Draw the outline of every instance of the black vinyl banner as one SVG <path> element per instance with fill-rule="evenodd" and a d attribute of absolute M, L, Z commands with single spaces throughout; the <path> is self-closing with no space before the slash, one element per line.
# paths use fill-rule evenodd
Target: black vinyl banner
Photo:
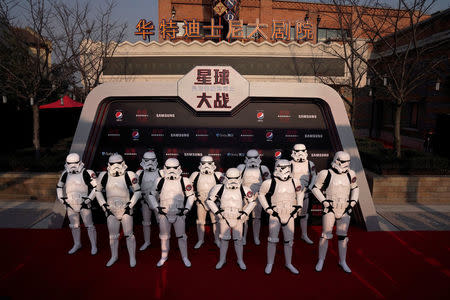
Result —
<path fill-rule="evenodd" d="M 178 99 L 111 99 L 104 113 L 101 131 L 90 167 L 96 171 L 105 170 L 109 154 L 116 153 L 122 154 L 130 170 L 137 171 L 144 151 L 155 150 L 161 168 L 166 159 L 172 157 L 179 159 L 185 176 L 197 170 L 201 156 L 208 155 L 213 157 L 219 170 L 223 171 L 243 163 L 246 151 L 255 148 L 261 153 L 263 163 L 272 171 L 276 159 L 282 158 L 290 160 L 291 149 L 294 144 L 301 143 L 306 145 L 310 159 L 316 164 L 317 170 L 326 169 L 335 151 L 342 149 L 327 103 L 319 99 L 264 99 L 252 98 L 238 111 L 233 114 L 198 115 L 189 109 Z"/>

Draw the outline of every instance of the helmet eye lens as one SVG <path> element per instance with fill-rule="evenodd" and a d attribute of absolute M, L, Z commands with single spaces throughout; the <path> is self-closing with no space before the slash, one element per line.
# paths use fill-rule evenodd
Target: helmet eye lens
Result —
<path fill-rule="evenodd" d="M 239 179 L 241 177 L 237 176 L 239 177 L 226 177 L 229 179 Z"/>
<path fill-rule="evenodd" d="M 68 165 L 74 165 L 80 163 L 78 162 L 67 162 Z"/>
<path fill-rule="evenodd" d="M 283 170 L 287 168 L 289 168 L 289 166 L 279 166 L 280 169 Z"/>
<path fill-rule="evenodd" d="M 156 160 L 153 158 L 144 158 L 144 161 L 147 162 L 151 161 L 152 162 Z"/>
<path fill-rule="evenodd" d="M 210 165 L 213 163 L 211 162 L 201 162 L 202 165 Z"/>
<path fill-rule="evenodd" d="M 121 163 L 123 162 L 117 162 L 115 163 L 109 163 L 110 166 L 119 165 L 123 164 Z"/>
<path fill-rule="evenodd" d="M 178 167 L 179 166 L 175 167 L 171 167 L 166 166 L 164 167 L 168 170 L 174 169 L 175 171 Z"/>

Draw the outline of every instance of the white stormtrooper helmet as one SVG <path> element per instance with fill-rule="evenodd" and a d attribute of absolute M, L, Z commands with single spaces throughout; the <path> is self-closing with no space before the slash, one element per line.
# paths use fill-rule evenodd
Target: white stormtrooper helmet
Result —
<path fill-rule="evenodd" d="M 118 154 L 114 154 L 109 157 L 107 171 L 108 169 L 108 173 L 112 176 L 120 176 L 124 174 L 127 168 L 127 166 L 124 161 L 122 156 Z"/>
<path fill-rule="evenodd" d="M 261 162 L 260 155 L 258 151 L 254 149 L 249 149 L 246 154 L 245 161 L 246 167 L 252 168 L 256 168 L 260 166 Z"/>
<path fill-rule="evenodd" d="M 237 189 L 240 187 L 241 183 L 240 171 L 236 168 L 231 168 L 226 171 L 224 182 L 226 188 L 229 189 Z"/>
<path fill-rule="evenodd" d="M 339 151 L 335 153 L 335 155 L 332 164 L 331 164 L 333 169 L 334 169 L 339 173 L 343 173 L 348 172 L 350 164 L 350 156 L 347 152 L 343 151 Z"/>
<path fill-rule="evenodd" d="M 291 156 L 295 162 L 303 162 L 307 160 L 308 155 L 307 150 L 304 144 L 295 144 L 293 147 L 292 153 Z"/>
<path fill-rule="evenodd" d="M 170 158 L 166 160 L 164 167 L 164 175 L 166 179 L 173 180 L 178 179 L 181 177 L 182 171 L 179 161 L 175 158 Z"/>
<path fill-rule="evenodd" d="M 275 164 L 274 176 L 283 181 L 285 181 L 291 178 L 291 164 L 288 160 L 282 159 L 278 160 L 277 160 Z"/>
<path fill-rule="evenodd" d="M 70 153 L 66 158 L 65 168 L 68 173 L 73 173 L 71 174 L 79 173 L 83 170 L 84 166 L 83 162 L 81 162 L 79 155 L 76 153 Z"/>
<path fill-rule="evenodd" d="M 142 159 L 140 164 L 144 170 L 155 171 L 157 168 L 158 163 L 157 161 L 156 154 L 152 151 L 147 151 L 149 152 L 145 152 Z"/>
<path fill-rule="evenodd" d="M 216 167 L 212 157 L 210 156 L 203 156 L 201 159 L 200 163 L 199 168 L 201 174 L 211 174 L 215 171 Z"/>

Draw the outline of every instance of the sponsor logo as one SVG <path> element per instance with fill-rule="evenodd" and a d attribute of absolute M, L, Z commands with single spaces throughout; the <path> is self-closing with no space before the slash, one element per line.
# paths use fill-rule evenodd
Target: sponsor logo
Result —
<path fill-rule="evenodd" d="M 285 134 L 285 137 L 287 141 L 291 142 L 295 142 L 299 136 L 299 135 L 297 130 L 287 130 Z"/>
<path fill-rule="evenodd" d="M 323 134 L 305 134 L 305 138 L 323 138 Z"/>
<path fill-rule="evenodd" d="M 136 159 L 137 157 L 137 153 L 135 148 L 126 148 L 124 152 L 124 156 L 126 156 L 132 159 Z"/>
<path fill-rule="evenodd" d="M 115 110 L 115 111 L 114 115 L 117 122 L 120 122 L 124 120 L 124 114 L 122 110 Z"/>
<path fill-rule="evenodd" d="M 254 137 L 254 133 L 253 130 L 245 129 L 247 130 L 241 130 L 240 139 L 241 141 L 246 142 L 252 142 Z"/>
<path fill-rule="evenodd" d="M 263 120 L 264 118 L 264 112 L 257 112 L 257 116 L 256 114 L 257 118 L 257 120 Z"/>
<path fill-rule="evenodd" d="M 202 141 L 203 142 L 207 141 L 209 136 L 208 131 L 209 130 L 203 129 L 197 129 L 195 135 L 198 141 Z"/>
<path fill-rule="evenodd" d="M 317 119 L 317 115 L 313 114 L 301 114 L 303 115 L 298 115 L 298 118 L 301 119 Z"/>
<path fill-rule="evenodd" d="M 211 148 L 210 150 L 209 148 L 208 154 L 209 156 L 216 157 L 220 157 L 221 155 L 220 151 L 222 150 L 218 149 Z"/>
<path fill-rule="evenodd" d="M 171 132 L 170 137 L 179 138 L 188 138 L 190 136 L 189 133 L 172 133 Z"/>
<path fill-rule="evenodd" d="M 135 140 L 139 140 L 140 135 L 139 130 L 135 129 L 134 131 L 133 129 L 131 136 L 132 134 L 132 139 Z"/>
<path fill-rule="evenodd" d="M 132 179 L 132 184 L 137 184 L 138 180 L 136 177 Z"/>
<path fill-rule="evenodd" d="M 282 156 L 282 152 L 280 151 L 276 151 L 274 155 L 274 156 L 276 159 L 280 159 Z"/>
<path fill-rule="evenodd" d="M 245 157 L 245 153 L 233 153 L 229 152 L 225 155 L 228 157 Z"/>
<path fill-rule="evenodd" d="M 156 113 L 156 118 L 174 118 L 177 116 L 173 113 Z"/>
<path fill-rule="evenodd" d="M 118 129 L 110 129 L 108 132 L 107 136 L 110 137 L 117 138 L 115 137 L 120 137 L 120 133 Z"/>
<path fill-rule="evenodd" d="M 272 141 L 274 136 L 273 131 L 267 131 L 265 135 L 266 139 L 266 141 Z"/>
<path fill-rule="evenodd" d="M 250 190 L 249 193 L 248 191 L 246 196 L 249 198 L 250 198 L 254 195 L 253 194 Z"/>
<path fill-rule="evenodd" d="M 101 154 L 103 156 L 110 156 L 114 154 L 117 154 L 117 152 L 110 152 L 102 151 Z"/>
<path fill-rule="evenodd" d="M 216 137 L 219 138 L 230 138 L 234 137 L 234 133 L 216 133 Z"/>
<path fill-rule="evenodd" d="M 280 110 L 277 116 L 281 123 L 282 122 L 289 122 L 289 121 L 291 117 L 290 111 L 286 110 Z"/>
<path fill-rule="evenodd" d="M 140 122 L 144 122 L 148 120 L 149 119 L 149 115 L 146 109 L 139 110 L 139 108 L 136 113 L 136 120 Z"/>
<path fill-rule="evenodd" d="M 184 155 L 186 157 L 201 157 L 204 155 L 201 153 L 195 153 L 185 152 Z"/>
<path fill-rule="evenodd" d="M 310 153 L 311 157 L 329 157 L 329 153 L 311 153 L 311 155 Z"/>
<path fill-rule="evenodd" d="M 192 189 L 192 185 L 188 184 L 190 185 L 188 185 L 185 187 L 186 191 L 191 191 Z"/>
<path fill-rule="evenodd" d="M 179 155 L 178 152 L 177 148 L 168 148 L 166 154 L 165 152 L 166 157 L 175 157 Z"/>

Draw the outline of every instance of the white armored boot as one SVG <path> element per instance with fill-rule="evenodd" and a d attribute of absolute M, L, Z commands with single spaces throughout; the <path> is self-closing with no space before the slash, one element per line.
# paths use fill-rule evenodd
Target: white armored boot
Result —
<path fill-rule="evenodd" d="M 328 240 L 325 238 L 321 237 L 320 241 L 319 242 L 319 259 L 317 264 L 316 265 L 315 270 L 319 272 L 322 271 L 323 266 L 327 251 L 328 245 Z"/>
<path fill-rule="evenodd" d="M 219 225 L 217 223 L 213 223 L 213 228 L 215 240 L 215 243 L 218 248 L 220 248 L 220 240 L 219 236 L 220 230 Z"/>
<path fill-rule="evenodd" d="M 275 257 L 277 244 L 269 241 L 268 243 L 267 252 L 267 264 L 265 268 L 265 272 L 266 274 L 270 274 L 272 271 L 273 266 Z"/>
<path fill-rule="evenodd" d="M 106 266 L 109 267 L 113 265 L 118 259 L 118 251 L 119 239 L 118 241 L 119 235 L 111 237 L 110 238 L 111 257 L 107 263 Z"/>
<path fill-rule="evenodd" d="M 243 231 L 242 244 L 245 245 L 246 245 L 247 238 L 248 226 L 248 221 L 245 221 L 243 225 Z"/>
<path fill-rule="evenodd" d="M 305 241 L 308 244 L 313 244 L 313 241 L 308 237 L 307 233 L 307 229 L 308 219 L 309 215 L 307 214 L 302 218 L 300 219 L 301 233 L 302 231 L 301 239 Z"/>
<path fill-rule="evenodd" d="M 261 219 L 255 218 L 253 220 L 253 231 L 254 241 L 255 245 L 260 245 L 260 241 L 259 237 L 261 224 Z"/>
<path fill-rule="evenodd" d="M 203 224 L 197 224 L 198 241 L 193 248 L 198 249 L 203 245 L 204 241 L 205 229 L 205 225 Z"/>
<path fill-rule="evenodd" d="M 222 268 L 223 266 L 226 262 L 226 258 L 229 242 L 230 241 L 221 239 L 220 246 L 220 256 L 219 261 L 216 265 L 215 267 L 217 270 Z"/>
<path fill-rule="evenodd" d="M 348 239 L 346 236 L 345 239 L 341 240 L 338 241 L 339 260 L 339 264 L 346 273 L 351 273 L 351 270 L 346 263 L 346 257 L 347 249 Z"/>
<path fill-rule="evenodd" d="M 144 243 L 140 248 L 139 250 L 142 251 L 146 250 L 150 245 L 150 225 L 144 224 L 143 225 L 143 231 L 144 239 Z"/>
<path fill-rule="evenodd" d="M 183 262 L 184 263 L 186 267 L 191 267 L 191 263 L 188 258 L 187 251 L 187 240 L 186 236 L 182 236 L 184 237 L 178 238 L 178 244 L 182 258 Z"/>
<path fill-rule="evenodd" d="M 236 240 L 235 242 L 234 240 L 234 245 L 237 257 L 237 263 L 239 266 L 241 270 L 246 270 L 246 266 L 243 260 L 243 247 L 242 240 Z"/>
<path fill-rule="evenodd" d="M 135 267 L 136 265 L 136 257 L 135 259 L 136 251 L 136 242 L 135 237 L 133 234 L 130 236 L 128 236 L 126 240 L 128 252 L 129 253 L 130 267 Z"/>
<path fill-rule="evenodd" d="M 73 254 L 78 250 L 81 248 L 80 230 L 80 228 L 78 227 L 74 228 L 71 228 L 71 230 L 73 238 L 74 244 L 72 248 L 68 251 L 68 254 Z"/>
<path fill-rule="evenodd" d="M 157 264 L 157 267 L 160 267 L 164 265 L 164 264 L 167 260 L 170 247 L 170 241 L 167 239 L 161 239 L 161 257 Z"/>
<path fill-rule="evenodd" d="M 91 255 L 95 255 L 97 252 L 97 245 L 96 247 L 97 240 L 97 236 L 96 229 L 94 225 L 92 225 L 87 227 L 87 230 L 91 245 Z"/>
<path fill-rule="evenodd" d="M 285 264 L 286 268 L 294 274 L 299 274 L 299 272 L 292 264 L 292 252 L 293 250 L 292 245 L 292 241 L 289 243 L 285 243 L 284 246 Z"/>

